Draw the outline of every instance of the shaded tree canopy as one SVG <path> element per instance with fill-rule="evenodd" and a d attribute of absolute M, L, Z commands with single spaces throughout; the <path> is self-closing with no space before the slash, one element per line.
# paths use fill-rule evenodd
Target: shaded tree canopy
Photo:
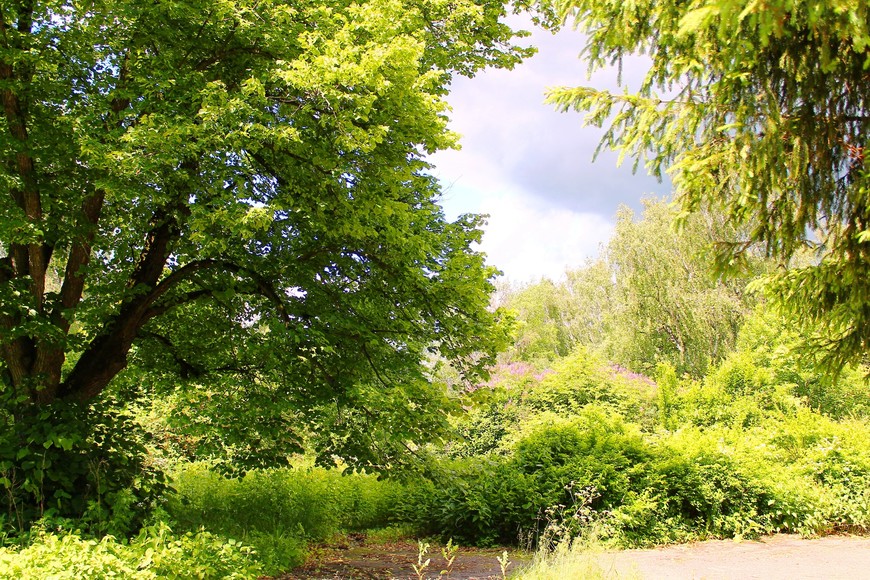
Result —
<path fill-rule="evenodd" d="M 589 39 L 584 53 L 592 70 L 621 61 L 627 54 L 647 54 L 652 65 L 636 93 L 617 94 L 585 87 L 555 89 L 548 98 L 560 108 L 587 111 L 586 121 L 598 126 L 609 125 L 601 145 L 618 149 L 660 176 L 665 169 L 672 173 L 676 196 L 686 213 L 704 206 L 720 207 L 744 236 L 721 243 L 719 261 L 725 268 L 735 263 L 754 244 L 763 244 L 769 254 L 786 262 L 799 249 L 809 246 L 819 251 L 816 265 L 784 271 L 769 279 L 767 287 L 788 312 L 805 320 L 829 362 L 838 367 L 866 356 L 870 331 L 870 184 L 866 151 L 870 131 L 870 11 L 866 2 L 822 2 L 699 0 L 690 2 L 566 0 L 560 3 L 562 17 L 573 20 Z"/>
<path fill-rule="evenodd" d="M 422 156 L 456 144 L 447 128 L 444 97 L 452 75 L 472 75 L 484 66 L 511 67 L 532 51 L 511 45 L 516 33 L 499 21 L 507 9 L 501 2 L 373 0 L 369 2 L 257 0 L 88 0 L 17 0 L 0 6 L 0 198 L 0 378 L 7 402 L 43 405 L 57 400 L 84 401 L 97 397 L 132 360 L 180 377 L 233 376 L 233 384 L 272 381 L 258 399 L 240 400 L 235 406 L 265 406 L 275 401 L 331 403 L 343 422 L 362 421 L 379 397 L 400 400 L 404 406 L 425 404 L 425 397 L 372 392 L 420 382 L 428 350 L 436 350 L 472 375 L 484 367 L 498 342 L 497 316 L 486 309 L 493 271 L 469 245 L 479 240 L 481 219 L 470 215 L 448 223 L 436 202 L 440 192 Z"/>

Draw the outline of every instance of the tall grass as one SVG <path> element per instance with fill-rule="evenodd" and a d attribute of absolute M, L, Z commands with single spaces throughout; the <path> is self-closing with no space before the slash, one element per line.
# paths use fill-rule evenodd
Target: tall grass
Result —
<path fill-rule="evenodd" d="M 240 478 L 227 478 L 211 470 L 204 463 L 184 465 L 174 473 L 173 484 L 177 491 L 168 502 L 167 511 L 179 529 L 192 531 L 203 528 L 226 537 L 238 539 L 254 547 L 269 573 L 279 573 L 300 564 L 304 560 L 306 544 L 311 541 L 323 541 L 340 531 L 382 527 L 387 524 L 397 484 L 363 474 L 344 476 L 340 471 L 314 468 L 255 470 Z"/>
<path fill-rule="evenodd" d="M 577 580 L 632 580 L 641 578 L 640 573 L 633 569 L 626 572 L 617 570 L 614 556 L 606 553 L 600 545 L 583 541 L 561 543 L 554 551 L 539 550 L 530 564 L 522 568 L 516 573 L 511 576 L 512 580 L 552 580 L 558 578 Z"/>

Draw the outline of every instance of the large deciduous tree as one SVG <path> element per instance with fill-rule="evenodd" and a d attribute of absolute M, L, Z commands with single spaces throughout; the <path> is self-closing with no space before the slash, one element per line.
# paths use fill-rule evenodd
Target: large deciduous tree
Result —
<path fill-rule="evenodd" d="M 726 278 L 719 276 L 712 259 L 714 248 L 710 240 L 727 236 L 729 232 L 722 215 L 700 212 L 685 217 L 679 232 L 672 226 L 678 211 L 664 200 L 645 199 L 643 213 L 639 218 L 626 206 L 617 212 L 615 232 L 598 261 L 588 263 L 584 268 L 566 272 L 566 280 L 557 283 L 545 280 L 509 295 L 503 304 L 517 314 L 517 336 L 511 356 L 528 361 L 550 361 L 567 355 L 581 346 L 600 352 L 607 359 L 638 372 L 653 374 L 658 363 L 666 362 L 681 373 L 699 377 L 733 351 L 743 319 L 757 300 L 745 290 L 751 281 L 773 269 L 773 263 L 756 255 L 748 257 L 741 272 Z"/>
<path fill-rule="evenodd" d="M 727 235 L 721 216 L 703 212 L 686 217 L 679 233 L 671 226 L 677 213 L 667 202 L 645 199 L 642 220 L 635 220 L 632 212 L 623 206 L 618 213 L 615 233 L 606 250 L 606 257 L 615 286 L 613 293 L 616 297 L 610 316 L 606 352 L 613 361 L 652 375 L 658 363 L 667 362 L 679 372 L 701 377 L 733 350 L 741 324 L 754 301 L 746 293 L 746 285 L 770 266 L 755 256 L 747 262 L 751 267 L 727 279 L 718 277 L 711 257 L 714 248 L 709 241 Z"/>
<path fill-rule="evenodd" d="M 770 280 L 769 289 L 790 312 L 822 331 L 817 336 L 830 361 L 837 366 L 866 357 L 870 335 L 870 170 L 867 149 L 870 132 L 870 8 L 866 2 L 765 0 L 709 0 L 675 1 L 563 0 L 559 3 L 563 17 L 574 20 L 588 39 L 585 54 L 592 70 L 617 62 L 632 53 L 648 54 L 651 66 L 637 93 L 616 94 L 591 88 L 566 88 L 553 91 L 549 99 L 562 109 L 588 111 L 587 121 L 598 126 L 610 124 L 601 144 L 644 161 L 651 172 L 671 171 L 678 200 L 687 213 L 706 205 L 720 207 L 746 236 L 721 245 L 723 266 L 734 262 L 753 244 L 762 243 L 770 254 L 786 262 L 800 248 L 811 245 L 820 251 L 816 265 L 784 271 Z"/>
<path fill-rule="evenodd" d="M 410 413 L 426 406 L 426 391 L 419 388 L 430 348 L 472 373 L 485 365 L 493 350 L 496 316 L 486 310 L 493 272 L 469 246 L 480 237 L 480 218 L 469 215 L 448 223 L 437 203 L 438 185 L 426 172 L 425 153 L 455 145 L 442 100 L 453 74 L 472 75 L 484 66 L 511 67 L 530 51 L 511 45 L 515 33 L 499 21 L 507 7 L 491 0 L 152 0 L 13 0 L 0 5 L 0 377 L 7 411 L 48 407 L 58 401 L 90 401 L 105 391 L 132 358 L 210 387 L 226 408 L 267 407 L 279 399 L 308 409 L 311 416 L 282 409 L 281 425 L 329 415 L 338 424 L 376 422 L 379 402 L 388 401 Z M 383 433 L 426 435 L 400 413 L 384 411 Z M 208 380 L 211 372 L 234 377 L 223 393 Z M 273 380 L 249 399 L 240 388 Z M 363 444 L 346 440 L 338 451 Z"/>
<path fill-rule="evenodd" d="M 503 306 L 514 313 L 516 321 L 514 346 L 506 352 L 508 357 L 530 362 L 550 362 L 570 354 L 580 345 L 591 347 L 600 345 L 605 339 L 614 296 L 613 274 L 604 260 L 590 261 L 583 268 L 566 271 L 565 281 L 555 282 L 547 279 L 506 293 Z"/>

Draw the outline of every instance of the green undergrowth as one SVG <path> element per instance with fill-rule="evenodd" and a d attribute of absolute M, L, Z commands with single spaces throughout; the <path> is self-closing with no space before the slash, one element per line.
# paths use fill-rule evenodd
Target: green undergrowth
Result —
<path fill-rule="evenodd" d="M 78 531 L 76 520 L 47 521 L 34 527 L 29 534 L 6 539 L 7 546 L 0 551 L 0 578 L 249 578 L 278 575 L 304 562 L 310 543 L 330 541 L 342 532 L 367 531 L 366 535 L 384 542 L 408 538 L 413 531 L 409 526 L 389 525 L 399 484 L 363 474 L 344 475 L 340 470 L 304 467 L 249 471 L 244 477 L 227 478 L 202 462 L 177 466 L 170 478 L 174 491 L 166 498 L 165 510 L 155 514 L 155 521 L 130 538 L 92 535 Z"/>
<path fill-rule="evenodd" d="M 484 545 L 521 542 L 545 546 L 593 529 L 601 540 L 612 547 L 637 547 L 710 538 L 753 537 L 779 531 L 813 535 L 845 530 L 864 531 L 870 529 L 870 430 L 863 421 L 837 423 L 806 410 L 794 416 L 769 420 L 750 429 L 724 427 L 703 429 L 691 426 L 671 433 L 645 434 L 623 420 L 598 409 L 588 409 L 576 418 L 550 416 L 527 432 L 507 455 L 443 460 L 437 477 L 408 484 L 398 505 L 399 517 L 416 525 L 420 533 L 457 538 L 466 543 Z"/>
<path fill-rule="evenodd" d="M 782 531 L 810 536 L 843 531 L 865 533 L 870 529 L 870 433 L 862 369 L 854 369 L 835 379 L 744 352 L 729 356 L 702 380 L 677 376 L 672 367 L 660 365 L 655 378 L 637 375 L 580 350 L 544 370 L 529 364 L 507 366 L 497 380 L 465 398 L 467 413 L 453 417 L 458 437 L 448 445 L 418 449 L 422 469 L 385 478 L 299 464 L 292 468 L 248 471 L 244 476 L 228 477 L 206 463 L 179 463 L 167 473 L 167 486 L 159 488 L 160 507 L 138 532 L 109 534 L 104 531 L 129 529 L 130 518 L 118 503 L 95 519 L 87 514 L 65 519 L 48 514 L 29 532 L 6 535 L 0 555 L 0 577 L 21 578 L 210 578 L 276 576 L 302 563 L 313 544 L 330 543 L 345 534 L 363 533 L 369 543 L 425 539 L 467 546 L 510 546 L 538 550 L 539 556 L 520 577 L 608 577 L 598 560 L 576 546 L 607 548 L 640 547 L 714 538 L 748 538 Z"/>
<path fill-rule="evenodd" d="M 730 356 L 701 381 L 677 376 L 669 365 L 661 365 L 654 380 L 608 364 L 583 349 L 557 362 L 551 371 L 512 363 L 502 373 L 504 378 L 473 394 L 470 412 L 458 420 L 459 441 L 446 448 L 432 464 L 429 477 L 408 482 L 396 506 L 396 518 L 414 525 L 419 533 L 484 546 L 512 543 L 550 549 L 568 539 L 592 534 L 607 547 L 637 547 L 713 538 L 753 537 L 778 532 L 818 535 L 840 531 L 867 532 L 870 528 L 870 430 L 864 401 L 868 389 L 859 368 L 833 378 L 744 352 Z M 824 383 L 835 398 L 821 396 L 815 385 Z"/>
<path fill-rule="evenodd" d="M 176 490 L 167 505 L 168 514 L 181 530 L 190 531 L 203 528 L 225 537 L 237 539 L 253 547 L 268 573 L 277 574 L 302 563 L 308 542 L 323 542 L 339 532 L 383 528 L 389 523 L 396 484 L 363 474 L 343 475 L 338 469 L 309 468 L 254 470 L 239 478 L 228 478 L 199 463 L 182 466 L 174 473 L 173 484 Z"/>
<path fill-rule="evenodd" d="M 0 577 L 13 579 L 80 579 L 97 580 L 111 578 L 151 579 L 226 578 L 255 578 L 262 574 L 264 569 L 254 550 L 240 542 L 224 538 L 206 531 L 175 533 L 164 522 L 143 529 L 129 541 L 108 536 L 97 539 L 84 537 L 77 532 L 49 531 L 38 527 L 33 531 L 31 540 L 27 546 L 0 548 Z"/>

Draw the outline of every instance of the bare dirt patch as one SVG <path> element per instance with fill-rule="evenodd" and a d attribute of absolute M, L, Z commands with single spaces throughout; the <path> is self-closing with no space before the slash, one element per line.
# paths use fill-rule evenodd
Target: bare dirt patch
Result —
<path fill-rule="evenodd" d="M 316 548 L 306 564 L 280 577 L 281 580 L 322 579 L 417 579 L 413 566 L 418 563 L 418 544 L 410 542 L 395 542 L 367 545 L 362 537 L 352 537 L 338 545 Z M 460 547 L 450 570 L 449 578 L 455 580 L 493 580 L 502 578 L 501 568 L 498 559 L 503 549 L 481 549 Z M 425 570 L 424 578 L 439 578 L 441 570 L 446 570 L 447 563 L 440 553 L 440 547 L 433 545 L 424 560 L 431 559 Z M 510 564 L 508 568 L 508 574 L 523 562 L 529 560 L 530 556 L 509 551 Z"/>

